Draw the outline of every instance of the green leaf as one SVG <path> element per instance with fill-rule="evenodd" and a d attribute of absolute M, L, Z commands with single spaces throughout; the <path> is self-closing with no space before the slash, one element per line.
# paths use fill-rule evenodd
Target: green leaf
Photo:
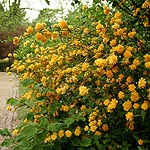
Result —
<path fill-rule="evenodd" d="M 144 110 L 141 110 L 142 121 L 144 121 L 146 113 Z"/>
<path fill-rule="evenodd" d="M 139 146 L 138 145 L 138 150 L 143 150 L 143 147 Z"/>
<path fill-rule="evenodd" d="M 24 128 L 23 133 L 25 136 L 29 137 L 34 136 L 37 132 L 37 128 L 34 124 L 30 124 Z"/>
<path fill-rule="evenodd" d="M 45 0 L 45 1 L 49 6 L 49 3 L 50 5 L 49 0 Z"/>
<path fill-rule="evenodd" d="M 56 127 L 57 123 L 50 123 L 48 126 L 48 130 L 52 132 L 56 131 L 57 128 Z"/>
<path fill-rule="evenodd" d="M 41 119 L 40 117 L 40 122 L 41 126 L 47 126 L 49 123 L 48 119 L 43 117 Z"/>
<path fill-rule="evenodd" d="M 24 87 L 31 85 L 33 82 L 34 84 L 34 81 L 28 78 L 26 78 L 26 79 L 22 81 L 23 86 L 26 86 Z"/>
<path fill-rule="evenodd" d="M 9 98 L 6 103 L 12 105 L 13 106 L 19 104 L 19 101 L 17 99 L 13 98 Z"/>
<path fill-rule="evenodd" d="M 64 120 L 65 124 L 67 124 L 68 127 L 75 121 L 74 118 L 68 118 Z"/>
<path fill-rule="evenodd" d="M 91 139 L 87 138 L 82 138 L 82 141 L 80 143 L 81 146 L 86 147 L 90 146 L 91 144 Z"/>
<path fill-rule="evenodd" d="M 41 144 L 37 144 L 34 148 L 36 150 L 43 150 L 43 146 Z"/>
<path fill-rule="evenodd" d="M 75 139 L 74 137 L 71 141 L 73 146 L 76 147 L 74 146 L 79 146 L 80 144 L 80 139 L 75 137 Z"/>
<path fill-rule="evenodd" d="M 8 131 L 8 128 L 4 128 L 3 130 L 0 130 L 0 134 L 4 136 L 8 136 L 12 134 Z"/>
<path fill-rule="evenodd" d="M 36 136 L 37 141 L 40 141 L 38 142 L 44 141 L 47 135 L 47 130 L 43 130 L 39 132 L 38 132 Z"/>
<path fill-rule="evenodd" d="M 11 139 L 5 139 L 2 143 L 1 145 L 6 147 L 10 146 L 13 142 L 13 140 Z"/>
<path fill-rule="evenodd" d="M 28 113 L 26 117 L 27 117 L 27 119 L 32 121 L 34 119 L 34 115 L 31 111 L 30 113 Z"/>
<path fill-rule="evenodd" d="M 37 84 L 34 86 L 34 89 L 37 89 L 43 84 L 41 83 Z"/>
<path fill-rule="evenodd" d="M 25 103 L 28 107 L 32 108 L 34 106 L 34 102 L 32 101 L 27 101 L 29 100 L 25 101 Z"/>

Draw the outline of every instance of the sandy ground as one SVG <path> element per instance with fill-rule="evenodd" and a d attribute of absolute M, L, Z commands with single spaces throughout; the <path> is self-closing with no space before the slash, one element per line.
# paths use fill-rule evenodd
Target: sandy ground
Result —
<path fill-rule="evenodd" d="M 13 130 L 15 127 L 17 123 L 17 114 L 13 112 L 9 111 L 6 110 L 7 105 L 6 103 L 7 99 L 11 98 L 14 97 L 12 98 L 17 98 L 18 96 L 18 87 L 19 83 L 17 78 L 15 74 L 13 74 L 9 76 L 4 72 L 0 72 L 0 129 L 8 128 L 9 130 Z M 0 143 L 2 142 L 2 138 L 0 135 Z M 0 147 L 0 150 L 5 149 Z"/>

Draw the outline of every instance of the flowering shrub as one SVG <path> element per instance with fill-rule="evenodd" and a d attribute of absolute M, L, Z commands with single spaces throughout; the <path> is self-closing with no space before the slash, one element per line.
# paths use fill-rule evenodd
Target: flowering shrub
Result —
<path fill-rule="evenodd" d="M 29 111 L 17 128 L 12 131 L 10 140 L 15 149 L 33 150 L 34 149 L 54 149 L 58 150 L 61 149 L 76 150 L 87 149 L 91 150 L 102 149 L 121 149 L 121 150 L 149 148 L 150 144 L 149 136 L 150 134 L 149 128 L 150 110 L 150 55 L 147 48 L 147 42 L 142 35 L 138 33 L 136 28 L 132 28 L 124 18 L 123 13 L 112 10 L 105 6 L 101 7 L 93 6 L 90 8 L 83 6 L 78 16 L 71 20 L 65 21 L 63 20 L 56 24 L 49 26 L 43 23 L 37 23 L 34 27 L 29 26 L 23 36 L 14 39 L 14 43 L 20 46 L 14 55 L 16 59 L 11 67 L 11 71 L 17 72 L 23 85 L 29 90 L 17 100 L 9 98 L 8 103 L 18 107 L 27 106 Z M 150 25 L 142 27 L 146 30 Z M 149 10 L 150 5 L 146 6 Z"/>

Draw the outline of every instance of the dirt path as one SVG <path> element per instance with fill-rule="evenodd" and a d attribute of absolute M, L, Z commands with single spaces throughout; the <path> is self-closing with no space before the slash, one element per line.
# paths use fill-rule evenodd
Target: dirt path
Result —
<path fill-rule="evenodd" d="M 9 111 L 6 110 L 7 105 L 6 102 L 8 98 L 17 98 L 18 96 L 18 87 L 19 83 L 17 78 L 14 73 L 10 76 L 7 76 L 7 73 L 3 72 L 0 72 L 0 129 L 7 128 L 10 130 L 14 129 L 17 123 L 17 114 L 13 112 Z M 0 135 L 0 143 L 2 142 L 2 138 Z M 2 149 L 0 146 L 0 150 Z"/>

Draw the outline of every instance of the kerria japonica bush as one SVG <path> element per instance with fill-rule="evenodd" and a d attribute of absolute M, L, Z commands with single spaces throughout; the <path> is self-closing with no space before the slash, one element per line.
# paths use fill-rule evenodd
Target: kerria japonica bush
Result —
<path fill-rule="evenodd" d="M 8 104 L 14 105 L 19 108 L 23 106 L 27 106 L 28 112 L 24 117 L 24 119 L 10 135 L 11 143 L 16 150 L 45 150 L 49 149 L 56 150 L 82 150 L 86 149 L 93 150 L 105 150 L 109 149 L 114 150 L 118 149 L 123 150 L 139 150 L 150 149 L 150 132 L 149 128 L 150 120 L 150 55 L 147 43 L 148 39 L 146 39 L 134 28 L 129 24 L 125 15 L 118 11 L 112 10 L 106 6 L 93 6 L 89 8 L 84 5 L 80 11 L 72 13 L 72 17 L 52 25 L 51 26 L 44 23 L 38 23 L 33 27 L 29 26 L 23 36 L 14 38 L 14 43 L 18 45 L 19 47 L 14 55 L 15 60 L 10 70 L 17 73 L 23 85 L 28 89 L 26 93 L 17 100 L 13 99 L 8 99 Z M 150 2 L 146 1 L 140 6 L 143 12 L 149 10 Z M 145 23 L 146 17 L 143 20 L 144 25 L 141 29 L 146 31 L 150 27 L 149 23 Z"/>

